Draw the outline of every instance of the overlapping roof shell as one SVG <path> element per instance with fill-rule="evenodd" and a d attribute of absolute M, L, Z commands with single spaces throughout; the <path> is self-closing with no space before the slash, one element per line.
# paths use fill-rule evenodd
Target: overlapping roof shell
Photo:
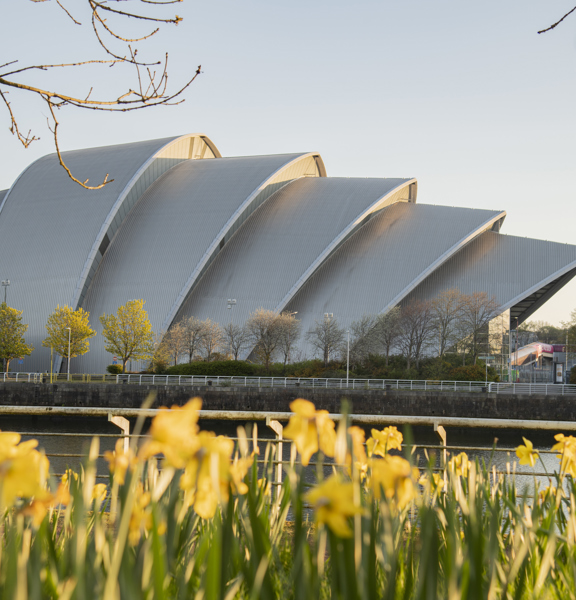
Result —
<path fill-rule="evenodd" d="M 165 331 L 177 320 L 192 315 L 226 324 L 230 319 L 240 324 L 257 308 L 297 312 L 305 332 L 328 311 L 345 327 L 364 314 L 381 312 L 412 298 L 432 298 L 442 290 L 455 287 L 466 293 L 484 290 L 521 322 L 576 274 L 576 246 L 506 236 L 499 233 L 506 212 L 416 204 L 416 179 L 360 179 L 328 178 L 321 157 L 317 153 L 225 158 L 204 134 L 191 135 L 66 153 L 66 162 L 78 176 L 96 181 L 108 173 L 115 181 L 96 192 L 85 190 L 67 178 L 54 155 L 41 158 L 25 170 L 8 191 L 0 192 L 0 275 L 11 280 L 7 304 L 24 311 L 24 321 L 30 325 L 26 340 L 37 348 L 19 370 L 42 371 L 49 368 L 49 349 L 42 348 L 47 317 L 58 304 L 89 310 L 93 327 L 100 333 L 99 315 L 113 312 L 128 300 L 143 298 L 154 330 Z M 89 353 L 72 361 L 71 371 L 101 373 L 112 357 L 105 352 L 102 335 L 92 339 Z M 229 297 L 238 301 L 232 310 L 226 309 Z"/>

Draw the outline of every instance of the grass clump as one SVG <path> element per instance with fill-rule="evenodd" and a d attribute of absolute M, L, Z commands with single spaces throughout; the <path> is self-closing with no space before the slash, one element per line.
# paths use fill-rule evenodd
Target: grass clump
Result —
<path fill-rule="evenodd" d="M 237 440 L 199 430 L 200 401 L 196 398 L 184 407 L 161 410 L 153 421 L 149 436 L 139 448 L 134 440 L 127 451 L 120 440 L 114 452 L 104 453 L 109 465 L 109 484 L 96 484 L 96 465 L 99 449 L 95 439 L 79 473 L 70 472 L 59 482 L 50 477 L 47 460 L 32 442 L 21 442 L 17 433 L 0 433 L 0 495 L 1 509 L 0 598 L 76 598 L 112 599 L 247 598 L 341 599 L 572 598 L 576 587 L 576 438 L 557 434 L 558 467 L 543 490 L 534 478 L 533 494 L 521 493 L 513 475 L 504 476 L 488 465 L 471 462 L 463 452 L 439 467 L 433 459 L 421 473 L 411 463 L 411 454 L 395 426 L 373 431 L 369 439 L 344 416 L 337 424 L 302 398 L 292 404 L 293 415 L 283 433 L 294 445 L 282 485 L 274 486 L 275 448 L 272 443 L 259 455 L 257 444 L 239 427 Z M 516 449 L 520 464 L 536 466 L 540 456 L 528 439 Z M 305 468 L 316 470 L 316 480 L 311 486 Z M 324 456 L 334 461 L 326 473 Z"/>

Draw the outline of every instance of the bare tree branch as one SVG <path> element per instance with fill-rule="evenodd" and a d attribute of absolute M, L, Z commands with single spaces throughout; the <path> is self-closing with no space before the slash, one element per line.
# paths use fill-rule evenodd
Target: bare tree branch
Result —
<path fill-rule="evenodd" d="M 39 138 L 31 135 L 31 130 L 29 130 L 27 135 L 22 135 L 19 130 L 17 122 L 15 118 L 10 104 L 6 97 L 7 92 L 2 92 L 0 89 L 0 96 L 4 102 L 9 112 L 11 120 L 11 125 L 10 130 L 13 135 L 15 134 L 26 149 L 31 143 Z"/>
<path fill-rule="evenodd" d="M 54 104 L 49 101 L 47 102 L 53 121 L 53 129 L 48 123 L 48 127 L 53 134 L 55 146 L 60 165 L 64 168 L 70 178 L 75 182 L 87 189 L 94 190 L 103 188 L 108 183 L 110 183 L 115 180 L 108 180 L 109 174 L 107 173 L 102 183 L 96 186 L 87 186 L 89 179 L 87 179 L 83 182 L 79 180 L 73 175 L 68 167 L 63 160 L 59 146 L 57 132 L 59 124 L 54 112 Z"/>
<path fill-rule="evenodd" d="M 183 94 L 201 72 L 201 66 L 176 90 L 168 90 L 168 53 L 163 59 L 149 62 L 140 60 L 137 49 L 130 44 L 146 41 L 157 34 L 161 26 L 176 25 L 183 20 L 178 15 L 168 16 L 146 14 L 138 10 L 128 11 L 119 9 L 120 3 L 133 2 L 143 6 L 148 5 L 159 7 L 174 4 L 183 0 L 82 0 L 82 4 L 90 13 L 90 28 L 107 57 L 81 61 L 56 64 L 36 64 L 1 71 L 18 63 L 17 59 L 0 65 L 0 95 L 8 112 L 11 133 L 26 147 L 39 138 L 30 131 L 25 135 L 21 133 L 15 113 L 7 95 L 10 88 L 35 96 L 48 106 L 49 115 L 48 127 L 52 134 L 59 162 L 71 179 L 86 189 L 100 189 L 112 181 L 107 174 L 99 185 L 89 187 L 88 180 L 81 181 L 75 177 L 65 163 L 60 150 L 58 135 L 60 122 L 56 117 L 55 109 L 62 109 L 70 107 L 109 112 L 125 112 L 162 105 L 175 105 L 184 101 Z M 37 85 L 31 78 L 36 71 L 50 72 L 55 69 L 75 70 L 95 66 L 111 66 L 124 65 L 132 68 L 136 83 L 135 87 L 128 86 L 123 92 L 114 97 L 99 97 L 92 85 L 86 94 L 67 93 L 60 89 L 50 89 Z M 124 35 L 118 30 L 118 25 L 111 26 L 104 15 L 111 15 L 118 21 L 140 21 L 159 25 L 144 35 L 135 37 Z M 82 26 L 82 22 L 72 14 L 65 5 L 65 0 L 56 0 L 57 5 L 75 25 Z M 109 45 L 109 41 L 125 44 L 125 52 L 117 52 Z M 49 0 L 31 0 L 38 3 Z M 78 11 L 79 2 L 73 7 Z M 158 65 L 158 70 L 150 68 Z M 23 76 L 29 80 L 21 81 Z"/>
<path fill-rule="evenodd" d="M 547 28 L 539 31 L 537 33 L 539 34 L 547 32 L 555 28 L 556 27 L 563 21 L 572 13 L 576 10 L 576 6 L 569 11 L 560 19 L 556 22 Z"/>
<path fill-rule="evenodd" d="M 57 3 L 60 7 L 67 15 L 76 25 L 81 25 L 81 22 L 77 21 L 68 10 L 64 7 L 60 1 L 61 0 L 56 0 Z"/>

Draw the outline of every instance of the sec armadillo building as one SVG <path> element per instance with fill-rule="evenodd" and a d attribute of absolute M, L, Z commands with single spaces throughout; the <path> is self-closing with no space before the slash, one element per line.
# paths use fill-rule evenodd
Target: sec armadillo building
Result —
<path fill-rule="evenodd" d="M 49 369 L 49 350 L 41 346 L 48 316 L 58 304 L 84 308 L 91 316 L 91 326 L 101 334 L 100 314 L 113 312 L 128 300 L 142 297 L 154 330 L 163 331 L 186 316 L 241 324 L 259 307 L 277 311 L 297 311 L 305 332 L 327 313 L 333 313 L 344 327 L 363 314 L 379 313 L 413 298 L 433 298 L 442 290 L 456 287 L 464 293 L 483 292 L 495 296 L 507 321 L 523 322 L 576 274 L 576 246 L 510 236 L 500 233 L 506 214 L 503 210 L 474 209 L 418 204 L 416 178 L 328 178 L 321 156 L 315 152 L 261 156 L 223 157 L 211 140 L 201 133 L 179 137 L 67 152 L 63 158 L 78 178 L 97 181 L 109 173 L 113 181 L 99 191 L 86 190 L 70 180 L 54 155 L 45 156 L 28 167 L 7 191 L 0 191 L 0 276 L 11 280 L 7 304 L 21 310 L 29 328 L 26 338 L 36 349 L 17 368 L 28 372 Z M 101 373 L 111 361 L 100 334 L 90 341 L 90 352 L 71 361 L 72 372 Z M 226 309 L 229 297 L 238 301 L 232 310 Z M 311 355 L 304 341 L 301 353 Z"/>

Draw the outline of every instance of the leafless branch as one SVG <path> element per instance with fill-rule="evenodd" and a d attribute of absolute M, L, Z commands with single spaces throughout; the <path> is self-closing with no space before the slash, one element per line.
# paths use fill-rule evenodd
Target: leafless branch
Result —
<path fill-rule="evenodd" d="M 0 96 L 4 102 L 9 112 L 11 120 L 11 125 L 10 130 L 13 135 L 16 135 L 19 140 L 23 145 L 26 149 L 34 140 L 40 139 L 35 136 L 31 135 L 31 131 L 30 129 L 27 135 L 22 135 L 19 130 L 18 125 L 12 110 L 10 103 L 6 97 L 7 92 L 2 92 L 0 89 Z"/>
<path fill-rule="evenodd" d="M 109 174 L 107 173 L 102 183 L 96 186 L 87 186 L 89 179 L 87 179 L 83 182 L 77 179 L 65 163 L 62 157 L 58 141 L 58 129 L 59 123 L 55 116 L 54 109 L 55 105 L 47 99 L 47 104 L 48 104 L 54 125 L 53 128 L 48 123 L 48 127 L 53 134 L 55 146 L 60 165 L 62 166 L 72 180 L 84 188 L 90 190 L 95 190 L 103 188 L 106 185 L 114 180 L 109 180 Z"/>
<path fill-rule="evenodd" d="M 99 189 L 111 182 L 107 175 L 98 186 L 88 186 L 88 180 L 81 181 L 75 177 L 65 163 L 60 150 L 58 137 L 59 125 L 55 110 L 70 107 L 109 112 L 126 112 L 161 105 L 175 105 L 184 101 L 183 94 L 201 72 L 200 65 L 193 75 L 174 91 L 168 89 L 168 53 L 163 60 L 144 61 L 139 58 L 138 51 L 132 44 L 145 41 L 157 34 L 161 26 L 178 24 L 182 19 L 177 15 L 168 17 L 148 15 L 138 10 L 126 11 L 118 8 L 121 2 L 125 4 L 128 0 L 81 0 L 90 13 L 90 29 L 107 56 L 90 60 L 55 64 L 37 64 L 1 71 L 17 63 L 16 59 L 0 65 L 0 95 L 10 117 L 10 131 L 26 147 L 39 138 L 30 131 L 25 135 L 21 133 L 13 108 L 7 97 L 8 89 L 15 89 L 37 97 L 49 107 L 48 127 L 53 136 L 59 162 L 72 180 L 87 189 Z M 91 85 L 88 93 L 78 94 L 65 93 L 62 89 L 51 89 L 37 85 L 31 77 L 38 71 L 50 72 L 55 69 L 73 70 L 93 66 L 111 66 L 124 65 L 133 69 L 137 87 L 128 87 L 120 94 L 112 98 L 100 97 Z M 154 29 L 144 35 L 133 37 L 126 36 L 106 21 L 105 14 L 114 16 L 116 20 L 133 20 L 159 24 Z M 163 7 L 183 0 L 132 0 L 133 3 Z M 56 0 L 56 4 L 74 24 L 81 26 L 81 21 L 74 17 L 65 5 L 65 0 Z M 109 41 L 124 44 L 124 52 L 118 52 L 109 45 Z M 31 0 L 35 2 L 43 2 L 48 0 Z"/>
<path fill-rule="evenodd" d="M 67 15 L 76 25 L 81 25 L 81 23 L 75 19 L 72 15 L 63 5 L 60 1 L 61 0 L 56 0 L 57 3 L 60 7 Z"/>
<path fill-rule="evenodd" d="M 537 33 L 539 34 L 547 32 L 555 28 L 556 27 L 563 21 L 572 13 L 576 11 L 576 6 L 569 11 L 560 19 L 556 22 L 547 28 L 539 31 Z"/>

